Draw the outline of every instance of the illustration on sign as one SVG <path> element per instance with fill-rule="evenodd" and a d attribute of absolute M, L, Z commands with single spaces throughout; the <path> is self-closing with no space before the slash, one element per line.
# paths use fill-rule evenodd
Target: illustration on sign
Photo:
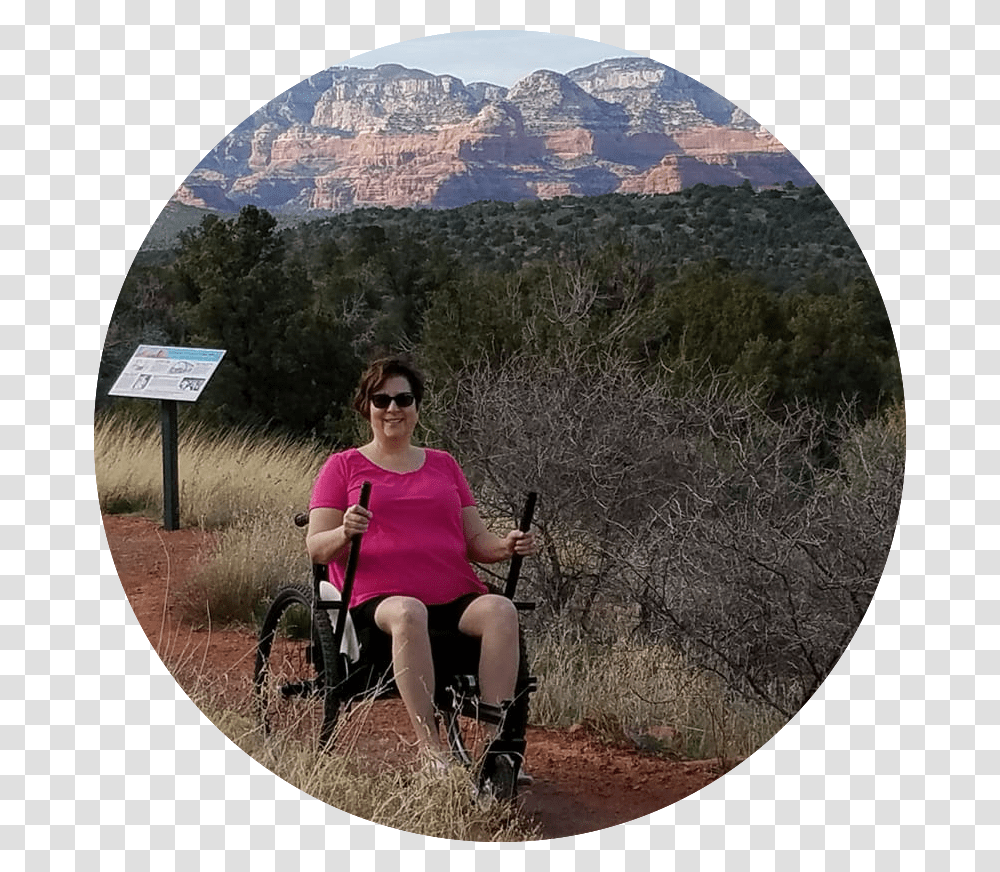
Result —
<path fill-rule="evenodd" d="M 212 375 L 224 355 L 226 350 L 140 345 L 109 392 L 115 396 L 192 401 L 196 400 Z"/>

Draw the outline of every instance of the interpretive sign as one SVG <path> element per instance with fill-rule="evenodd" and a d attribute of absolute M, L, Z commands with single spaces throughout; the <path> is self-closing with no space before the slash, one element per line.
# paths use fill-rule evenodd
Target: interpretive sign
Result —
<path fill-rule="evenodd" d="M 225 354 L 225 350 L 140 345 L 108 393 L 115 396 L 155 399 L 181 400 L 191 402 L 197 399 Z"/>
<path fill-rule="evenodd" d="M 113 396 L 160 400 L 163 461 L 164 526 L 168 530 L 178 530 L 180 525 L 177 420 L 177 400 L 191 402 L 197 399 L 225 354 L 226 350 L 140 345 L 109 392 Z"/>

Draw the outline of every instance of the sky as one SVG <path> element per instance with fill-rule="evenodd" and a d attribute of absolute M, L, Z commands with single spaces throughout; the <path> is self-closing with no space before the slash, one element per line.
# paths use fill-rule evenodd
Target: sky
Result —
<path fill-rule="evenodd" d="M 374 50 L 355 56 L 340 66 L 372 68 L 381 64 L 393 63 L 439 75 L 447 74 L 459 78 L 466 84 L 479 81 L 509 87 L 529 73 L 542 69 L 563 73 L 606 59 L 637 55 L 624 49 L 594 41 L 569 36 L 533 31 L 499 30 L 476 30 L 437 35 L 410 40 Z"/>

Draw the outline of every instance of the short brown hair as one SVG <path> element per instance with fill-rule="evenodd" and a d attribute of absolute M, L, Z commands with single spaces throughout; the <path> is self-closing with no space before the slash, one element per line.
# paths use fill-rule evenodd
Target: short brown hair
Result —
<path fill-rule="evenodd" d="M 408 379 L 418 410 L 422 401 L 424 393 L 424 378 L 411 360 L 401 357 L 386 357 L 372 362 L 362 375 L 353 400 L 353 408 L 366 419 L 370 419 L 369 401 L 378 387 L 389 377 L 399 375 Z"/>

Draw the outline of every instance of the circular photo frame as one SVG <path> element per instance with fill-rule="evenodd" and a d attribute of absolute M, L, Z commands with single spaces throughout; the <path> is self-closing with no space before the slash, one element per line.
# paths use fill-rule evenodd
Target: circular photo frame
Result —
<path fill-rule="evenodd" d="M 770 739 L 815 693 L 845 651 L 871 602 L 889 554 L 902 494 L 905 448 L 902 379 L 890 322 L 872 273 L 846 222 L 806 169 L 773 135 L 722 96 L 666 65 L 591 41 L 523 31 L 471 31 L 402 42 L 315 74 L 261 107 L 207 154 L 160 213 L 129 271 L 108 330 L 98 382 L 94 450 L 102 517 L 123 586 L 152 647 L 197 706 L 249 756 L 312 796 L 367 820 L 428 836 L 479 841 L 548 839 L 600 830 L 660 810 L 725 775 Z"/>

